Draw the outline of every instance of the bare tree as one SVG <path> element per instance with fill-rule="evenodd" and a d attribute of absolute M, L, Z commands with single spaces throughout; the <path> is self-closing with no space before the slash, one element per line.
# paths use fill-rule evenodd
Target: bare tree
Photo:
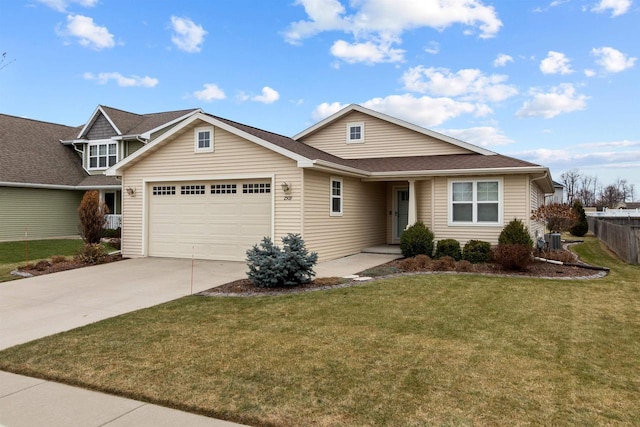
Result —
<path fill-rule="evenodd" d="M 635 202 L 635 186 L 634 184 L 630 184 L 628 187 L 628 197 L 629 197 L 631 202 Z"/>
<path fill-rule="evenodd" d="M 595 206 L 596 202 L 597 184 L 597 178 L 592 176 L 586 175 L 581 176 L 576 196 L 576 200 L 580 201 L 583 206 Z"/>
<path fill-rule="evenodd" d="M 566 197 L 566 202 L 571 203 L 575 200 L 579 182 L 581 174 L 577 169 L 572 169 L 568 171 L 561 174 L 562 183 L 565 189 Z"/>
<path fill-rule="evenodd" d="M 610 184 L 603 188 L 600 194 L 598 205 L 612 209 L 617 208 L 617 204 L 625 200 L 623 194 L 618 187 L 614 184 Z"/>

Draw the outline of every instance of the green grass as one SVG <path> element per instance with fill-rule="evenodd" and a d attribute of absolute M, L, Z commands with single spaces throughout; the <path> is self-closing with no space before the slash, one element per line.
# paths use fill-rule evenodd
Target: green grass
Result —
<path fill-rule="evenodd" d="M 22 345 L 0 352 L 0 369 L 60 381 L 252 425 L 275 426 L 318 426 L 529 425 L 640 425 L 640 296 L 639 269 L 612 258 L 594 238 L 575 250 L 588 262 L 611 267 L 611 275 L 604 279 L 570 281 L 464 275 L 431 275 L 398 277 L 349 288 L 280 297 L 234 298 L 188 297 Z"/>
<path fill-rule="evenodd" d="M 10 272 L 21 266 L 25 265 L 27 258 L 31 262 L 49 258 L 56 255 L 65 256 L 74 256 L 82 247 L 84 242 L 80 239 L 50 239 L 48 240 L 38 240 L 28 241 L 28 247 L 24 241 L 6 242 L 0 242 L 0 282 L 18 279 L 18 276 L 11 276 Z M 109 251 L 115 250 L 111 247 L 105 244 L 105 249 Z"/>

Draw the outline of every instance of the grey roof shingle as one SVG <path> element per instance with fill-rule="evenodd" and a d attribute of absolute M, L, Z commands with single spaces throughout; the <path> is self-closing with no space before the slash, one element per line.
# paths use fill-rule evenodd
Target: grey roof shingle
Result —
<path fill-rule="evenodd" d="M 0 182 L 27 183 L 36 184 L 73 186 L 87 177 L 86 171 L 82 168 L 81 159 L 74 151 L 72 147 L 61 145 L 60 140 L 79 131 L 77 128 L 7 115 L 0 113 Z"/>
<path fill-rule="evenodd" d="M 199 109 L 189 109 L 147 114 L 138 114 L 132 113 L 106 106 L 100 106 L 118 128 L 123 135 L 138 135 L 142 134 Z"/>

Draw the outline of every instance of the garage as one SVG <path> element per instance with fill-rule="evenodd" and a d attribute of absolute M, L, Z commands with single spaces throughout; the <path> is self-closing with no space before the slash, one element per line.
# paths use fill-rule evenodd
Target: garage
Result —
<path fill-rule="evenodd" d="M 148 218 L 148 256 L 205 259 L 239 261 L 245 260 L 247 249 L 272 233 L 272 196 L 270 179 L 247 180 L 201 181 L 189 182 L 161 182 L 148 184 L 149 213 Z"/>

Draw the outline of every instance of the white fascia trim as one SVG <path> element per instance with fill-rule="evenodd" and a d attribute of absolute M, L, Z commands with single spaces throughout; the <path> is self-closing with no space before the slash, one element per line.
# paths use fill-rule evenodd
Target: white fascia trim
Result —
<path fill-rule="evenodd" d="M 101 112 L 105 117 L 116 132 L 119 135 L 123 134 L 122 133 L 103 109 L 101 105 L 98 105 L 98 106 L 78 135 L 77 138 L 80 139 L 81 137 L 87 129 L 93 122 L 95 119 L 98 112 Z"/>
<path fill-rule="evenodd" d="M 353 111 L 357 111 L 397 125 L 423 134 L 474 152 L 485 155 L 496 155 L 497 153 L 454 138 L 402 120 L 361 106 L 356 104 L 351 104 L 313 126 L 293 136 L 293 139 L 297 140 L 311 134 L 335 120 Z"/>
<path fill-rule="evenodd" d="M 390 178 L 396 178 L 426 176 L 437 176 L 480 175 L 512 174 L 533 173 L 543 173 L 549 169 L 538 167 L 521 167 L 519 168 L 490 168 L 468 169 L 433 170 L 415 171 L 400 171 L 378 172 L 372 172 L 370 178 L 365 178 L 366 181 L 375 181 L 384 180 Z"/>
<path fill-rule="evenodd" d="M 64 145 L 68 145 L 83 144 L 91 142 L 89 141 L 91 140 L 83 139 L 76 139 L 72 140 L 60 140 L 60 142 Z"/>
<path fill-rule="evenodd" d="M 119 163 L 106 170 L 104 175 L 111 176 L 119 176 L 129 163 L 134 162 L 139 158 L 146 155 L 147 152 L 154 149 L 158 145 L 197 120 L 199 120 L 217 127 L 257 144 L 261 146 L 298 162 L 310 160 L 304 157 L 247 133 L 240 130 L 203 113 L 199 112 L 192 115 L 161 136 L 126 158 Z"/>
<path fill-rule="evenodd" d="M 113 189 L 117 190 L 121 189 L 121 185 L 110 185 L 88 186 L 78 186 L 64 185 L 46 184 L 24 183 L 8 182 L 0 182 L 0 187 L 9 187 L 30 188 L 43 189 L 66 190 L 79 190 L 102 189 Z"/>
<path fill-rule="evenodd" d="M 297 166 L 301 168 L 316 169 L 333 172 L 339 172 L 346 175 L 358 177 L 362 178 L 371 176 L 371 172 L 370 172 L 355 168 L 346 166 L 323 160 L 310 160 L 303 162 L 298 161 Z"/>

